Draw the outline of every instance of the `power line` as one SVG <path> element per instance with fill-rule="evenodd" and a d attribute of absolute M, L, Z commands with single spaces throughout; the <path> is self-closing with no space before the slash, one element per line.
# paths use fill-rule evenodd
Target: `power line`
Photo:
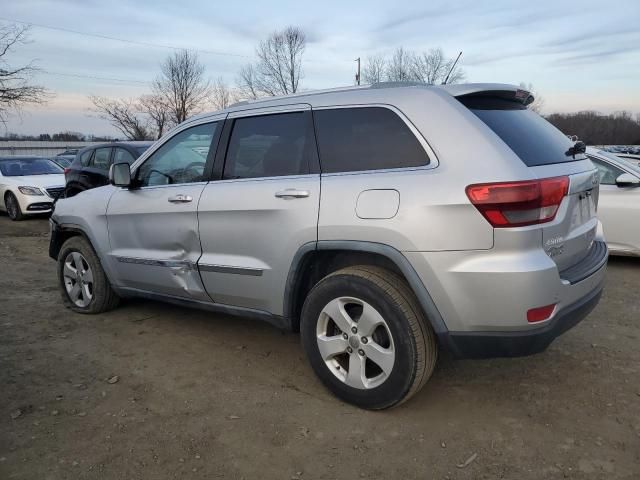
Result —
<path fill-rule="evenodd" d="M 66 28 L 28 22 L 0 17 L 0 20 L 30 26 L 58 31 L 97 38 L 144 46 L 176 50 L 183 50 L 186 48 L 162 44 L 132 40 L 115 37 L 99 34 L 84 32 Z M 243 58 L 250 58 L 249 56 L 245 55 L 201 49 L 186 49 L 195 51 L 199 53 L 215 55 L 236 57 Z"/>
<path fill-rule="evenodd" d="M 56 72 L 48 70 L 42 70 L 37 73 L 49 75 L 62 76 L 78 78 L 82 78 L 99 80 L 116 82 L 133 84 L 150 85 L 150 82 L 146 81 L 142 81 L 130 79 L 122 79 L 110 77 L 105 77 L 89 75 L 72 73 L 68 73 Z"/>

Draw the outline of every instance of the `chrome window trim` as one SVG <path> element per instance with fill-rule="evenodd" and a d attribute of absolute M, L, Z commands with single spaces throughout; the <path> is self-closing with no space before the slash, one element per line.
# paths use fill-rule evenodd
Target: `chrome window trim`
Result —
<path fill-rule="evenodd" d="M 281 179 L 296 180 L 315 179 L 319 179 L 320 173 L 312 173 L 310 174 L 304 174 L 276 176 L 260 177 L 239 178 L 235 179 L 227 179 L 213 180 L 207 183 L 211 185 L 216 185 L 222 183 L 251 182 L 252 181 L 273 181 Z"/>
<path fill-rule="evenodd" d="M 234 119 L 273 114 L 284 113 L 307 112 L 312 110 L 312 106 L 307 103 L 297 103 L 293 104 L 290 104 L 266 107 L 256 107 L 247 109 L 237 110 L 230 112 L 227 118 L 231 120 Z"/>

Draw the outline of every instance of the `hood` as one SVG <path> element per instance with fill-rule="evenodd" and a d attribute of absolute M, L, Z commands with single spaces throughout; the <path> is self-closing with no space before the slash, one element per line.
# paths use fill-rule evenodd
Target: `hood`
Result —
<path fill-rule="evenodd" d="M 10 176 L 3 176 L 2 179 L 3 183 L 18 186 L 32 186 L 45 188 L 56 187 L 65 187 L 65 181 L 64 174 L 47 174 L 45 175 Z"/>

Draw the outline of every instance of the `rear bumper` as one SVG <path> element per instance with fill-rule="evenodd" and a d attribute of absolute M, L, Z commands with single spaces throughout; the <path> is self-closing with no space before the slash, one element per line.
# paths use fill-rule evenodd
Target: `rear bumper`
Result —
<path fill-rule="evenodd" d="M 542 351 L 558 336 L 582 320 L 597 303 L 604 284 L 608 251 L 604 242 L 596 241 L 585 258 L 578 265 L 560 272 L 556 265 L 541 248 L 519 249 L 518 245 L 507 251 L 413 252 L 404 253 L 411 261 L 418 275 L 429 291 L 446 327 L 437 333 L 442 347 L 451 350 L 456 356 L 479 358 L 528 355 Z M 530 309 L 552 304 L 557 306 L 549 319 L 533 324 L 528 322 L 527 313 Z"/>
<path fill-rule="evenodd" d="M 459 358 L 482 358 L 505 357 L 526 356 L 544 351 L 554 339 L 577 324 L 593 310 L 599 301 L 604 286 L 601 284 L 586 296 L 558 312 L 552 321 L 541 327 L 533 330 L 500 332 L 492 331 L 468 332 L 447 332 L 439 336 L 442 346 Z"/>

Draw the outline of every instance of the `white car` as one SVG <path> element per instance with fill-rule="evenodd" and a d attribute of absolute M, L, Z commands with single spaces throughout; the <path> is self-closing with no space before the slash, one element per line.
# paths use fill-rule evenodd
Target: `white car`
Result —
<path fill-rule="evenodd" d="M 12 157 L 0 157 L 0 210 L 4 210 L 12 220 L 22 220 L 26 215 L 48 213 L 52 211 L 54 201 L 64 190 L 65 183 L 63 169 L 56 163 L 46 158 L 28 156 L 16 156 Z"/>
<path fill-rule="evenodd" d="M 627 161 L 621 159 L 611 153 L 588 146 L 586 153 L 598 169 L 600 177 L 600 184 L 598 208 L 598 217 L 601 222 L 605 237 L 611 254 L 640 256 L 640 201 L 640 168 Z"/>

